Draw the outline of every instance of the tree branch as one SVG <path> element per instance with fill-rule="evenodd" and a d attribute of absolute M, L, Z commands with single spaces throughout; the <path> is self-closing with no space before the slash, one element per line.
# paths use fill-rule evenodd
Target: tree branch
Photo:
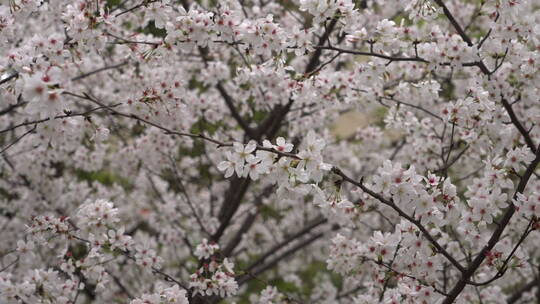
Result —
<path fill-rule="evenodd" d="M 487 252 L 493 249 L 500 239 L 502 234 L 509 223 L 516 210 L 514 205 L 511 201 L 510 205 L 504 214 L 497 227 L 488 242 L 483 248 L 470 265 L 462 274 L 461 278 L 451 291 L 443 303 L 444 304 L 451 304 L 458 297 L 478 268 L 479 268 L 486 257 Z M 534 171 L 540 162 L 540 152 L 537 152 L 534 160 L 530 163 L 522 177 L 514 194 L 514 199 L 518 193 L 523 193 L 528 183 L 528 182 Z M 540 150 L 540 146 L 539 148 L 536 150 Z"/>
<path fill-rule="evenodd" d="M 255 268 L 261 264 L 269 257 L 285 246 L 289 244 L 293 241 L 301 237 L 310 232 L 315 228 L 329 221 L 325 218 L 319 218 L 314 220 L 309 224 L 301 230 L 294 234 L 288 237 L 268 250 L 266 253 L 261 256 L 249 266 L 246 269 L 249 271 Z"/>
<path fill-rule="evenodd" d="M 440 253 L 448 259 L 460 272 L 464 272 L 465 268 L 440 245 L 421 223 L 420 220 L 417 220 L 412 217 L 399 208 L 394 202 L 385 198 L 379 194 L 374 192 L 368 188 L 364 185 L 362 179 L 359 183 L 348 176 L 340 169 L 336 167 L 333 167 L 332 170 L 333 173 L 342 177 L 344 181 L 346 181 L 358 187 L 372 197 L 376 199 L 380 202 L 390 207 L 394 210 L 402 217 L 406 219 L 417 227 L 428 240 L 437 250 Z"/>
<path fill-rule="evenodd" d="M 249 138 L 258 140 L 258 137 L 255 132 L 251 129 L 238 112 L 238 111 L 234 105 L 234 103 L 232 98 L 226 91 L 221 83 L 217 83 L 216 87 L 220 93 L 224 100 L 231 113 L 231 114 L 235 120 L 240 126 L 244 131 L 245 133 Z"/>
<path fill-rule="evenodd" d="M 530 134 L 521 123 L 514 112 L 512 107 L 509 103 L 505 98 L 502 98 L 501 101 L 511 120 L 511 121 L 518 130 L 519 132 L 523 137 L 527 145 L 531 150 L 535 155 L 537 153 L 537 149 L 530 135 Z"/>

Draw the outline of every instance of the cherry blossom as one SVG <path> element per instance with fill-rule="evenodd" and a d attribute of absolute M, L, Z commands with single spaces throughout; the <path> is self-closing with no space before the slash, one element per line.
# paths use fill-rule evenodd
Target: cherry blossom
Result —
<path fill-rule="evenodd" d="M 540 117 L 540 26 L 540 8 L 536 1 L 384 0 L 211 1 L 11 0 L 0 4 L 0 222 L 3 231 L 0 249 L 0 303 L 396 303 L 530 303 L 538 301 Z"/>

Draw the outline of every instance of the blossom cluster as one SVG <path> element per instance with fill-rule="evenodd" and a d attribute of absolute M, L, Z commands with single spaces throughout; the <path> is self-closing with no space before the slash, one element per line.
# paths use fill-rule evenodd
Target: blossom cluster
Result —
<path fill-rule="evenodd" d="M 222 297 L 228 297 L 237 293 L 238 289 L 238 285 L 235 279 L 234 264 L 226 258 L 219 262 L 216 257 L 216 251 L 219 251 L 219 246 L 215 245 L 209 245 L 205 238 L 202 243 L 197 248 L 197 257 L 205 264 L 190 276 L 190 288 L 194 288 L 194 294 L 200 294 L 209 296 L 214 295 L 218 295 Z M 209 256 L 211 260 L 207 260 Z"/>
<path fill-rule="evenodd" d="M 225 171 L 225 177 L 230 177 L 234 172 L 240 177 L 249 177 L 253 180 L 257 180 L 261 174 L 270 175 L 270 179 L 280 182 L 288 179 L 289 183 L 300 182 L 306 182 L 310 180 L 317 182 L 321 181 L 323 172 L 329 170 L 330 166 L 323 162 L 321 153 L 324 146 L 324 140 L 316 138 L 315 134 L 312 132 L 307 135 L 307 140 L 305 146 L 300 149 L 295 160 L 288 157 L 280 157 L 280 154 L 289 153 L 294 149 L 293 144 L 289 143 L 282 137 L 277 138 L 275 146 L 267 140 L 263 141 L 262 149 L 259 149 L 255 141 L 251 141 L 247 144 L 235 143 L 233 145 L 234 152 L 228 151 L 225 153 L 227 160 L 221 162 L 218 167 L 221 171 Z"/>
<path fill-rule="evenodd" d="M 162 304 L 169 303 L 188 304 L 189 302 L 186 296 L 186 291 L 181 289 L 176 285 L 170 287 L 162 286 L 158 286 L 157 291 L 151 294 L 144 294 L 139 298 L 132 300 L 129 304 Z"/>

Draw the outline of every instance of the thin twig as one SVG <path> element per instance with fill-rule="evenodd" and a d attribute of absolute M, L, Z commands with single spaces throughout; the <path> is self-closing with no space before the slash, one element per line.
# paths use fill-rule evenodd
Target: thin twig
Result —
<path fill-rule="evenodd" d="M 32 128 L 23 134 L 18 137 L 8 145 L 1 150 L 0 153 L 1 154 L 2 154 L 8 150 L 8 149 L 14 145 L 23 138 L 34 131 L 37 127 L 37 124 L 35 124 Z"/>

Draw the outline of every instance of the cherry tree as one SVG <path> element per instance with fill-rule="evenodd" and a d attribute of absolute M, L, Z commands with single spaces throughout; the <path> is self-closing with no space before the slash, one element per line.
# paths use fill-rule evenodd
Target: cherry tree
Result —
<path fill-rule="evenodd" d="M 532 303 L 540 300 L 540 127 L 540 4 L 534 0 L 199 0 L 3 0 L 0 5 L 0 269 L 0 303 L 382 303 Z M 363 120 L 344 134 L 334 130 L 344 113 L 360 113 Z"/>

